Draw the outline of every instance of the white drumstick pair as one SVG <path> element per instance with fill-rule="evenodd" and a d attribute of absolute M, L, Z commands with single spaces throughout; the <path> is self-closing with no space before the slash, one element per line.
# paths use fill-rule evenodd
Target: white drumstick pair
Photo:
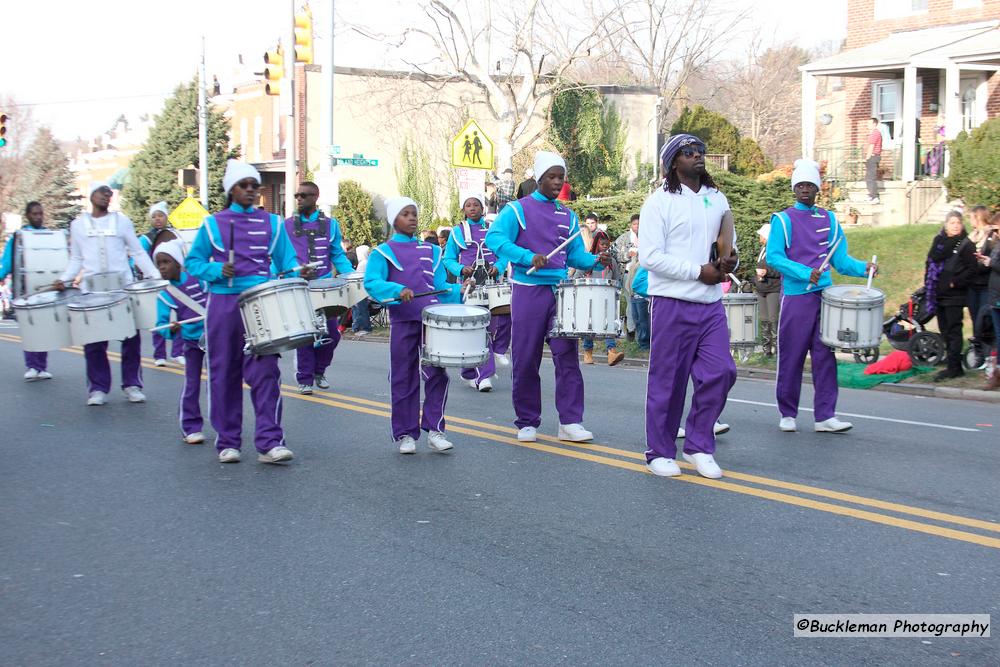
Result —
<path fill-rule="evenodd" d="M 845 236 L 841 235 L 837 239 L 829 251 L 818 269 L 821 275 L 826 269 L 828 267 L 834 253 Z M 807 287 L 807 291 L 812 290 L 815 284 L 810 282 Z"/>
<path fill-rule="evenodd" d="M 546 256 L 546 260 L 549 260 L 566 247 L 576 238 L 582 234 L 582 228 L 569 237 Z M 533 266 L 527 270 L 526 274 L 529 275 L 538 270 Z"/>
<path fill-rule="evenodd" d="M 174 324 L 181 325 L 198 322 L 203 320 L 205 316 L 199 316 L 183 320 L 162 325 L 149 329 L 149 331 L 154 332 L 165 330 L 171 328 Z"/>

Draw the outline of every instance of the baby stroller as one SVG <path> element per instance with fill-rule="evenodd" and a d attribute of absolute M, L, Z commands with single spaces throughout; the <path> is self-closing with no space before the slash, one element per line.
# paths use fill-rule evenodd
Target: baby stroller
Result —
<path fill-rule="evenodd" d="M 969 339 L 969 345 L 963 358 L 963 364 L 967 370 L 977 370 L 986 368 L 987 359 L 994 344 L 996 333 L 993 328 L 992 318 L 990 313 L 991 307 L 980 307 L 976 320 L 973 324 L 973 337 Z"/>
<path fill-rule="evenodd" d="M 945 345 L 943 337 L 938 333 L 926 330 L 925 326 L 933 317 L 933 313 L 929 312 L 925 288 L 921 287 L 912 293 L 908 301 L 901 305 L 897 314 L 884 323 L 883 331 L 887 339 L 894 349 L 906 351 L 915 365 L 927 365 L 936 366 L 945 360 Z"/>

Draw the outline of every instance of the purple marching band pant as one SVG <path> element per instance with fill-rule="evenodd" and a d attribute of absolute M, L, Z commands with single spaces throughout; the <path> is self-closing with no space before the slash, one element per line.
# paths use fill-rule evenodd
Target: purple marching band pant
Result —
<path fill-rule="evenodd" d="M 100 391 L 107 394 L 110 390 L 112 378 L 110 364 L 107 356 L 108 340 L 84 345 L 84 354 L 86 366 L 86 372 L 89 392 Z M 122 388 L 130 386 L 142 388 L 141 357 L 141 341 L 140 336 L 137 332 L 134 336 L 121 341 L 121 360 Z"/>
<path fill-rule="evenodd" d="M 515 425 L 519 428 L 540 426 L 541 420 L 541 385 L 539 372 L 544 343 L 548 343 L 555 368 L 555 401 L 560 424 L 582 423 L 584 407 L 584 385 L 578 357 L 578 343 L 576 339 L 547 337 L 555 317 L 555 293 L 552 285 L 527 285 L 514 283 L 512 287 L 511 312 L 512 396 L 516 416 Z"/>
<path fill-rule="evenodd" d="M 689 453 L 715 453 L 714 425 L 724 408 L 728 393 L 736 379 L 736 367 L 730 352 L 727 320 L 721 300 L 707 304 L 650 295 L 650 319 L 651 341 L 647 382 L 646 415 L 647 462 L 659 457 L 674 459 L 677 453 L 676 438 L 681 421 L 689 379 L 694 382 L 691 405 L 685 425 L 686 435 L 684 450 Z"/>
<path fill-rule="evenodd" d="M 203 419 L 200 408 L 200 391 L 205 353 L 198 345 L 198 341 L 190 340 L 182 340 L 185 362 L 185 375 L 179 403 L 179 420 L 183 436 L 203 431 Z"/>
<path fill-rule="evenodd" d="M 43 371 L 47 370 L 47 352 L 32 352 L 24 351 L 24 361 L 26 369 L 33 369 L 37 371 Z"/>
<path fill-rule="evenodd" d="M 461 378 L 468 380 L 474 380 L 478 383 L 493 376 L 496 371 L 496 363 L 494 354 L 504 354 L 510 345 L 511 337 L 511 315 L 491 315 L 490 322 L 487 330 L 489 355 L 485 364 L 477 368 L 464 368 L 461 372 Z"/>
<path fill-rule="evenodd" d="M 316 376 L 324 375 L 332 361 L 334 353 L 341 339 L 341 333 L 339 329 L 339 317 L 327 319 L 328 338 L 321 344 L 317 346 L 312 345 L 301 347 L 296 350 L 295 369 L 297 382 L 301 385 L 313 385 Z"/>
<path fill-rule="evenodd" d="M 154 354 L 154 359 L 166 359 L 167 355 L 166 350 L 166 339 L 160 334 L 153 332 L 151 336 L 153 344 Z M 179 337 L 174 339 L 171 349 L 172 353 L 170 356 L 175 357 L 182 356 L 186 348 L 182 340 Z"/>
<path fill-rule="evenodd" d="M 443 432 L 445 428 L 444 412 L 447 399 L 449 380 L 446 369 L 420 364 L 423 327 L 420 313 L 427 306 L 440 303 L 436 296 L 424 296 L 389 307 L 390 325 L 390 362 L 389 375 L 391 402 L 391 428 L 394 441 L 407 435 L 417 439 L 421 430 Z M 387 280 L 407 286 L 416 293 L 435 290 L 433 271 L 424 271 L 421 262 L 426 260 L 433 267 L 433 248 L 423 243 L 387 241 L 388 245 L 402 268 L 398 268 L 389 261 Z M 421 378 L 424 385 L 424 398 L 422 416 L 419 399 Z"/>

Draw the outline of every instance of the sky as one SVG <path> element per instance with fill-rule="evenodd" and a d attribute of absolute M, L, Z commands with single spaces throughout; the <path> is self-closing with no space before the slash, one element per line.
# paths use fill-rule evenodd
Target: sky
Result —
<path fill-rule="evenodd" d="M 0 99 L 11 97 L 31 110 L 36 125 L 49 125 L 58 139 L 91 138 L 109 129 L 121 113 L 132 119 L 143 113 L 157 113 L 175 86 L 196 75 L 203 34 L 206 41 L 206 66 L 209 78 L 216 73 L 225 87 L 234 74 L 239 53 L 255 71 L 263 70 L 262 54 L 277 41 L 290 8 L 291 0 L 243 0 L 237 4 L 205 0 L 36 0 L 4 3 L 4 31 L 0 44 Z M 775 35 L 777 41 L 794 41 L 806 49 L 826 42 L 840 42 L 846 31 L 846 0 L 741 0 L 753 5 L 752 23 L 745 32 L 747 40 L 751 34 Z M 400 31 L 417 10 L 414 2 L 398 0 L 337 0 L 336 57 L 337 66 L 388 67 L 399 64 L 390 48 L 361 37 L 345 26 L 350 22 L 378 27 L 387 34 Z M 320 17 L 328 15 L 329 0 L 312 0 L 317 23 L 316 51 L 326 51 Z M 807 29 L 802 28 L 801 16 L 810 17 Z M 738 51 L 739 39 L 732 46 Z"/>

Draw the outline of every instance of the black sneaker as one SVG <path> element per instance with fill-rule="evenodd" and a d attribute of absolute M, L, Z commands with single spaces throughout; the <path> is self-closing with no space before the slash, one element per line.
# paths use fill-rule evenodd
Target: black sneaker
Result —
<path fill-rule="evenodd" d="M 945 369 L 936 374 L 933 379 L 935 383 L 963 376 L 965 372 L 960 369 Z"/>

